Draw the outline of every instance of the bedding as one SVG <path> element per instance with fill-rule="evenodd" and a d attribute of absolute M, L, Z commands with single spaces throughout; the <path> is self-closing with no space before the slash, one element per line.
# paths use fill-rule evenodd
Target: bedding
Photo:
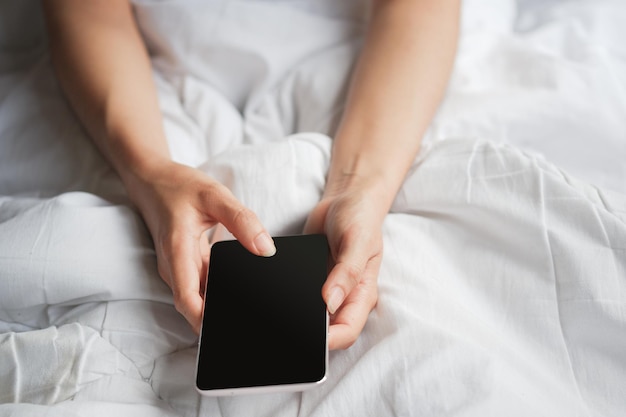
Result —
<path fill-rule="evenodd" d="M 626 71 L 626 5 L 620 0 L 469 0 L 464 3 L 459 54 L 447 95 L 384 224 L 384 255 L 379 278 L 380 299 L 358 341 L 347 350 L 330 352 L 329 379 L 319 388 L 297 393 L 215 398 L 200 397 L 193 388 L 197 339 L 174 308 L 170 291 L 157 274 L 155 255 L 147 229 L 127 198 L 118 179 L 92 145 L 61 95 L 50 65 L 41 13 L 37 0 L 0 3 L 0 416 L 310 416 L 622 416 L 626 414 Z M 365 17 L 359 1 L 278 2 L 244 0 L 224 2 L 134 1 L 135 14 L 151 54 L 169 145 L 176 160 L 197 167 L 227 185 L 275 235 L 300 233 L 308 213 L 322 193 L 334 130 Z M 213 241 L 232 237 L 218 225 L 210 236 Z M 199 21 L 211 37 L 197 36 Z M 224 68 L 208 66 L 217 58 Z M 276 38 L 285 41 L 277 51 Z"/>

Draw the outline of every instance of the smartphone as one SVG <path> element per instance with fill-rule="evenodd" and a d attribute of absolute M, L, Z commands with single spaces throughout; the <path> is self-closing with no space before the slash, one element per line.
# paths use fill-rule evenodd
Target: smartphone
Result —
<path fill-rule="evenodd" d="M 328 274 L 329 246 L 324 234 L 273 237 L 277 252 L 272 258 L 253 255 L 235 240 L 217 242 L 212 245 L 208 269 L 204 311 L 196 366 L 196 387 L 200 394 L 218 396 L 304 390 L 320 385 L 326 378 L 328 366 L 328 312 L 320 292 Z"/>

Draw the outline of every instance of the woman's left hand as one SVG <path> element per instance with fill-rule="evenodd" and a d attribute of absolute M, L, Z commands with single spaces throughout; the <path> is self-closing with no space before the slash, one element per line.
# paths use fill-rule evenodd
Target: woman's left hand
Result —
<path fill-rule="evenodd" d="M 370 313 L 377 303 L 378 293 L 377 280 L 382 258 L 383 247 L 382 238 L 382 222 L 387 210 L 382 210 L 367 189 L 353 189 L 325 196 L 312 211 L 305 226 L 305 233 L 324 233 L 328 238 L 333 262 L 333 266 L 321 292 L 331 316 L 329 332 L 329 349 L 344 349 L 350 347 L 357 339 L 364 327 Z"/>

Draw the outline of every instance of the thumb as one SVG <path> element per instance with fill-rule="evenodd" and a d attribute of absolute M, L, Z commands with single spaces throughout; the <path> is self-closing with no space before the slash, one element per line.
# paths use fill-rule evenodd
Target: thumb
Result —
<path fill-rule="evenodd" d="M 361 281 L 369 259 L 366 255 L 367 253 L 367 246 L 363 243 L 358 240 L 346 244 L 342 244 L 336 258 L 336 263 L 330 272 L 326 282 L 322 290 L 324 300 L 325 299 L 330 313 L 333 314 L 340 308 L 346 298 L 357 286 Z"/>

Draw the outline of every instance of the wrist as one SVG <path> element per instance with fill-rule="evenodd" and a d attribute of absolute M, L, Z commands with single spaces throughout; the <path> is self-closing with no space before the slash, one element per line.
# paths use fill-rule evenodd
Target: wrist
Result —
<path fill-rule="evenodd" d="M 412 164 L 419 150 L 420 142 L 406 125 L 396 125 L 394 130 L 388 132 L 379 130 L 375 122 L 373 125 L 360 123 L 346 123 L 340 127 L 334 140 L 325 195 L 341 192 L 354 188 L 369 189 L 368 194 L 372 194 L 383 201 L 390 207 Z"/>
<path fill-rule="evenodd" d="M 336 151 L 332 157 L 324 193 L 324 197 L 332 197 L 347 192 L 355 192 L 362 193 L 364 198 L 372 199 L 382 206 L 391 207 L 398 191 L 402 184 L 413 159 L 406 158 L 406 154 L 401 158 L 387 158 L 386 155 L 358 152 L 343 155 Z"/>
<path fill-rule="evenodd" d="M 382 220 L 389 210 L 397 193 L 399 186 L 382 173 L 374 171 L 370 171 L 363 173 L 345 170 L 339 170 L 329 175 L 323 195 L 323 199 L 332 199 L 346 195 L 356 196 L 359 201 L 367 202 L 369 206 L 375 209 Z"/>
<path fill-rule="evenodd" d="M 129 197 L 133 204 L 143 212 L 143 208 L 146 199 L 153 195 L 153 189 L 168 180 L 174 180 L 177 176 L 175 173 L 178 168 L 178 164 L 173 161 L 168 157 L 162 157 L 154 155 L 141 161 L 130 162 L 121 167 L 117 167 L 117 171 L 128 193 Z"/>

